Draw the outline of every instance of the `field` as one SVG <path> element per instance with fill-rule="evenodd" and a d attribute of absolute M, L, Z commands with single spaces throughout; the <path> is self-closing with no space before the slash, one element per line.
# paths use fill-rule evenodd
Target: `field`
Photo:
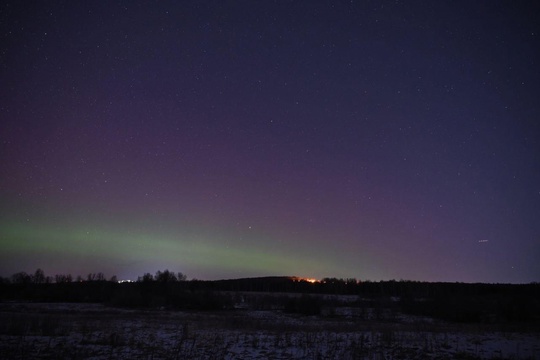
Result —
<path fill-rule="evenodd" d="M 47 303 L 0 303 L 0 353 L 3 359 L 277 359 L 540 359 L 540 334 L 537 329 L 481 324 L 460 325 L 397 313 L 378 314 L 376 319 L 372 308 L 360 317 L 356 308 L 349 306 L 346 298 L 341 297 L 338 306 L 310 316 L 288 313 L 278 310 L 257 310 L 240 302 L 233 310 L 209 312 L 126 309 L 110 307 L 99 304 Z"/>

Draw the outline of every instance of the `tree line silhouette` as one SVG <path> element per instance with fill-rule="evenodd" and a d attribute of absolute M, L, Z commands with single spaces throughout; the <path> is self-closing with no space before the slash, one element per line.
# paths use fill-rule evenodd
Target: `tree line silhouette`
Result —
<path fill-rule="evenodd" d="M 353 306 L 378 311 L 397 311 L 410 314 L 427 316 L 457 322 L 499 322 L 540 323 L 540 284 L 482 284 L 405 281 L 359 281 L 355 279 L 326 278 L 313 282 L 297 277 L 266 277 L 211 281 L 187 280 L 186 274 L 166 270 L 143 274 L 134 282 L 118 282 L 116 275 L 108 278 L 102 273 L 90 273 L 85 277 L 66 274 L 47 276 L 40 268 L 33 273 L 18 272 L 10 277 L 0 277 L 0 301 L 69 302 L 87 302 L 102 303 L 113 306 L 139 308 L 194 310 L 225 310 L 235 308 L 235 304 L 250 298 L 250 306 L 262 309 L 280 309 L 284 311 L 309 315 L 321 314 L 321 309 L 339 305 L 339 295 L 357 296 Z M 295 297 L 287 294 L 304 294 Z M 243 293 L 256 295 L 244 297 Z M 323 298 L 318 294 L 331 295 Z"/>

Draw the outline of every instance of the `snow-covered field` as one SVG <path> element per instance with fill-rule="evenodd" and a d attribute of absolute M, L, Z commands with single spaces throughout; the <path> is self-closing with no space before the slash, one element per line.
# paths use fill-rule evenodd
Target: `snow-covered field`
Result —
<path fill-rule="evenodd" d="M 531 330 L 521 331 L 478 325 L 461 326 L 424 319 L 400 316 L 392 321 L 359 320 L 339 314 L 342 308 L 331 316 L 302 316 L 273 311 L 240 310 L 217 312 L 178 312 L 159 310 L 148 311 L 116 309 L 94 304 L 49 304 L 3 303 L 0 307 L 0 358 L 5 359 L 304 359 L 540 359 L 540 333 Z"/>

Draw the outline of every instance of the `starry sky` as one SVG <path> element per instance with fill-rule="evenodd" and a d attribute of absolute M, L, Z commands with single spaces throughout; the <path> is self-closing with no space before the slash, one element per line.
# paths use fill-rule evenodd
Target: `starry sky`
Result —
<path fill-rule="evenodd" d="M 540 10 L 537 2 L 485 1 L 236 1 L 39 1 L 3 1 L 0 5 L 0 275 L 42 268 L 46 274 L 103 272 L 108 276 L 136 279 L 138 275 L 168 268 L 201 279 L 281 275 L 312 277 L 355 277 L 359 279 L 522 283 L 540 281 Z"/>

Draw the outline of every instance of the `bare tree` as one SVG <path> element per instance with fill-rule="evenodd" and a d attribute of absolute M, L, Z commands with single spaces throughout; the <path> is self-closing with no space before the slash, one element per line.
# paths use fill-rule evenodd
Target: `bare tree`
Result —
<path fill-rule="evenodd" d="M 32 277 L 25 272 L 23 271 L 24 272 L 19 272 L 12 275 L 11 280 L 12 278 L 12 283 L 19 284 L 26 284 L 31 282 L 32 281 Z"/>
<path fill-rule="evenodd" d="M 138 282 L 150 282 L 154 281 L 154 277 L 153 275 L 149 273 L 145 273 L 143 276 L 138 278 Z"/>
<path fill-rule="evenodd" d="M 39 284 L 45 283 L 45 275 L 43 270 L 39 268 L 35 271 L 35 272 L 32 278 L 34 284 Z"/>
<path fill-rule="evenodd" d="M 72 282 L 72 278 L 71 274 L 65 275 L 61 274 L 57 274 L 56 276 L 55 274 L 55 282 L 58 283 L 68 283 Z"/>
<path fill-rule="evenodd" d="M 171 272 L 167 269 L 162 272 L 158 270 L 155 276 L 155 280 L 159 282 L 163 282 L 166 283 L 170 282 L 174 282 L 178 281 L 178 280 L 175 273 L 173 272 Z"/>

